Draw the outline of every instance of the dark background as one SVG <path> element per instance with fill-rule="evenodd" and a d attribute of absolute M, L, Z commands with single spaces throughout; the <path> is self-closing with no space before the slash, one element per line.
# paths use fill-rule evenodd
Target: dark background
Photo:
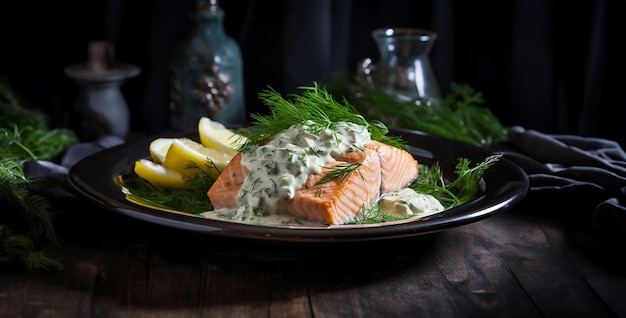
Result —
<path fill-rule="evenodd" d="M 352 0 L 302 0 L 294 1 L 222 0 L 221 4 L 226 13 L 225 22 L 226 32 L 239 42 L 244 60 L 246 103 L 249 113 L 262 113 L 266 111 L 256 95 L 269 85 L 282 93 L 295 92 L 296 87 L 318 81 L 331 72 L 355 70 L 358 62 L 366 56 L 377 60 L 378 53 L 370 34 L 374 28 L 392 26 L 429 28 L 439 34 L 429 57 L 444 93 L 452 81 L 470 85 L 483 94 L 486 104 L 505 126 L 518 125 L 552 134 L 571 134 L 612 139 L 626 146 L 626 82 L 625 78 L 626 0 L 555 1 L 551 0 L 488 1 Z M 131 110 L 131 130 L 142 133 L 156 134 L 169 129 L 169 65 L 174 47 L 189 31 L 193 2 L 164 0 L 146 1 L 103 0 L 85 1 L 4 1 L 0 6 L 0 76 L 7 79 L 12 87 L 29 102 L 49 114 L 54 126 L 69 126 L 68 118 L 77 94 L 77 85 L 62 73 L 65 66 L 86 61 L 88 42 L 95 40 L 107 40 L 114 44 L 116 61 L 138 65 L 142 71 L 140 75 L 125 82 L 122 89 Z"/>

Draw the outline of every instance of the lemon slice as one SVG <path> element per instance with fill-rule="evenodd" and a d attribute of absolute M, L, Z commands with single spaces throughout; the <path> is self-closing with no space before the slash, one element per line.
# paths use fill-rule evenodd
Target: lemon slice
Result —
<path fill-rule="evenodd" d="M 237 148 L 248 140 L 246 137 L 236 133 L 226 127 L 221 123 L 210 119 L 206 117 L 202 117 L 199 121 L 198 128 L 200 141 L 202 145 L 208 148 L 216 149 L 228 154 L 232 157 L 237 153 Z"/>
<path fill-rule="evenodd" d="M 168 150 L 175 138 L 157 138 L 150 143 L 149 150 L 152 160 L 156 163 L 162 164 L 164 161 Z"/>
<path fill-rule="evenodd" d="M 179 173 L 147 159 L 140 159 L 135 162 L 134 170 L 137 175 L 151 183 L 154 186 L 166 189 L 179 188 L 183 188 L 185 184 L 183 176 Z"/>
<path fill-rule="evenodd" d="M 184 176 L 188 176 L 200 172 L 198 168 L 214 177 L 217 177 L 222 170 L 226 167 L 232 158 L 232 156 L 216 149 L 204 147 L 201 143 L 195 141 L 188 138 L 175 138 L 168 150 L 164 161 L 163 166 L 179 173 Z"/>

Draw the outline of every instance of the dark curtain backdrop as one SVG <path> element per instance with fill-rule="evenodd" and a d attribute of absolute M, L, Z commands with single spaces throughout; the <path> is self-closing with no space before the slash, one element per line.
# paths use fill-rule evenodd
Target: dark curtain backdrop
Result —
<path fill-rule="evenodd" d="M 486 104 L 505 125 L 519 125 L 551 134 L 572 134 L 608 138 L 626 145 L 626 82 L 625 78 L 626 0 L 589 0 L 571 1 L 537 0 L 500 1 L 410 0 L 301 0 L 295 1 L 221 0 L 225 13 L 225 31 L 238 41 L 243 52 L 247 109 L 253 114 L 267 111 L 257 98 L 258 91 L 270 86 L 285 94 L 295 92 L 297 87 L 321 80 L 329 73 L 340 71 L 354 71 L 358 62 L 366 56 L 377 60 L 378 53 L 370 34 L 374 28 L 389 26 L 420 27 L 434 30 L 439 34 L 430 56 L 433 67 L 443 91 L 453 82 L 468 84 L 483 94 Z M 2 39 L 0 53 L 0 76 L 7 78 L 12 86 L 30 102 L 50 114 L 53 123 L 58 126 L 68 125 L 68 119 L 77 91 L 76 85 L 62 73 L 65 66 L 86 60 L 88 41 L 105 40 L 114 43 L 117 61 L 138 65 L 143 73 L 123 84 L 123 91 L 131 110 L 131 130 L 148 134 L 156 134 L 169 129 L 169 65 L 173 49 L 189 30 L 193 2 L 164 0 L 144 1 L 107 0 L 75 1 L 17 1 L 0 3 L 0 35 Z"/>

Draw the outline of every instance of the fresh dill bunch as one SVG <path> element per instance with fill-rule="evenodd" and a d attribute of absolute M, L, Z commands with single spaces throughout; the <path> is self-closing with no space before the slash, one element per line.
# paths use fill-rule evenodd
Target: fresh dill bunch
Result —
<path fill-rule="evenodd" d="M 305 123 L 311 127 L 314 133 L 333 128 L 334 124 L 340 122 L 349 122 L 367 127 L 373 139 L 406 150 L 406 145 L 399 136 L 390 136 L 388 128 L 381 121 L 368 121 L 344 98 L 341 102 L 336 100 L 326 89 L 314 82 L 314 86 L 300 86 L 301 94 L 290 94 L 291 101 L 285 98 L 273 88 L 269 87 L 259 93 L 259 98 L 269 109 L 269 115 L 251 114 L 254 127 L 245 134 L 250 139 L 237 150 L 244 152 L 254 145 L 263 144 L 277 134 L 293 125 Z"/>
<path fill-rule="evenodd" d="M 449 188 L 454 189 L 460 205 L 474 198 L 479 191 L 484 182 L 482 181 L 482 177 L 485 171 L 495 164 L 502 157 L 502 153 L 489 156 L 484 160 L 475 166 L 470 168 L 471 161 L 466 158 L 460 158 L 459 162 L 455 168 L 455 173 L 456 177 L 449 186 Z"/>
<path fill-rule="evenodd" d="M 339 96 L 343 96 L 364 116 L 372 120 L 378 120 L 384 122 L 388 127 L 417 130 L 479 146 L 495 141 L 506 140 L 508 134 L 507 129 L 493 114 L 490 109 L 486 107 L 482 94 L 467 84 L 451 83 L 448 93 L 433 99 L 432 103 L 416 103 L 399 99 L 393 94 L 363 86 L 356 83 L 354 76 L 345 72 L 339 72 L 333 74 L 329 74 L 327 86 L 330 91 Z"/>
<path fill-rule="evenodd" d="M 21 159 L 26 160 L 49 159 L 57 155 L 72 145 L 78 143 L 78 138 L 72 131 L 63 129 L 52 129 L 52 130 L 37 128 L 30 126 L 19 127 L 18 124 L 11 123 L 8 128 L 0 127 L 0 146 L 8 148 L 9 152 Z"/>
<path fill-rule="evenodd" d="M 43 237 L 56 243 L 56 238 L 52 221 L 52 216 L 49 210 L 49 203 L 43 197 L 33 194 L 30 190 L 30 186 L 33 181 L 25 177 L 23 168 L 16 158 L 11 155 L 6 149 L 0 149 L 0 197 L 3 202 L 11 206 L 20 208 L 25 212 L 16 217 L 5 214 L 1 215 L 4 222 L 11 220 L 17 225 L 29 230 L 34 238 Z"/>
<path fill-rule="evenodd" d="M 469 85 L 455 83 L 453 82 L 450 87 L 449 93 L 441 97 L 438 105 L 441 109 L 443 119 L 451 122 L 453 126 L 447 128 L 452 129 L 457 129 L 450 132 L 450 137 L 480 146 L 496 141 L 506 140 L 508 135 L 508 128 L 502 125 L 499 121 L 487 107 L 481 93 L 477 91 Z M 444 116 L 449 114 L 449 118 Z M 445 110 L 449 110 L 446 114 Z"/>
<path fill-rule="evenodd" d="M 16 233 L 7 226 L 0 223 L 0 263 L 6 264 L 11 263 L 22 262 L 30 269 L 59 270 L 63 268 L 62 264 L 56 260 L 51 258 L 41 251 L 37 250 L 33 242 L 32 238 Z"/>
<path fill-rule="evenodd" d="M 79 141 L 75 133 L 71 130 L 60 128 L 54 129 L 50 129 L 44 118 L 44 115 L 31 107 L 16 94 L 10 87 L 6 79 L 0 77 L 0 147 L 9 148 L 11 154 L 25 160 L 46 159 L 52 158 Z"/>
<path fill-rule="evenodd" d="M 163 189 L 155 186 L 141 178 L 137 178 L 127 184 L 126 187 L 131 195 L 156 206 L 195 214 L 211 210 L 214 208 L 212 202 L 207 198 L 207 193 L 215 181 L 215 180 L 210 174 L 211 169 L 217 169 L 213 163 L 208 159 L 206 164 L 207 169 L 201 170 L 195 163 L 190 162 L 187 168 L 199 171 L 192 174 L 185 179 L 186 188 L 176 189 Z"/>
<path fill-rule="evenodd" d="M 466 158 L 460 158 L 455 168 L 455 175 L 453 179 L 446 179 L 438 163 L 429 166 L 419 165 L 419 171 L 418 178 L 409 186 L 418 193 L 430 194 L 440 201 L 446 210 L 466 203 L 473 199 L 479 191 L 482 184 L 482 177 L 483 173 L 501 158 L 502 154 L 497 154 L 486 157 L 482 162 L 471 168 L 470 169 L 471 161 Z"/>
<path fill-rule="evenodd" d="M 194 214 L 198 214 L 206 211 L 213 210 L 213 206 L 206 196 L 208 189 L 203 191 L 204 188 L 189 188 L 173 189 L 167 190 L 154 186 L 144 179 L 138 178 L 127 188 L 130 194 L 157 207 L 165 208 Z M 202 173 L 198 173 L 193 175 L 198 177 Z"/>
<path fill-rule="evenodd" d="M 474 198 L 480 189 L 481 185 L 482 176 L 485 171 L 499 160 L 501 154 L 489 156 L 483 161 L 470 169 L 471 162 L 465 158 L 459 158 L 459 162 L 455 167 L 455 174 L 454 179 L 446 179 L 438 163 L 429 166 L 423 165 L 419 165 L 419 171 L 418 178 L 410 186 L 415 192 L 419 193 L 432 195 L 441 202 L 445 210 L 461 205 L 468 202 Z M 387 213 L 378 205 L 374 205 L 368 208 L 362 208 L 358 219 L 348 224 L 372 224 L 411 219 L 415 215 L 394 215 Z"/>
<path fill-rule="evenodd" d="M 0 216 L 0 263 L 23 263 L 30 269 L 59 269 L 63 267 L 59 262 L 47 256 L 36 248 L 40 245 L 58 244 L 59 240 L 56 234 L 53 223 L 53 216 L 47 199 L 32 192 L 30 186 L 33 181 L 25 177 L 22 166 L 16 157 L 11 154 L 7 148 L 1 148 L 0 153 L 0 204 L 3 212 Z"/>
<path fill-rule="evenodd" d="M 77 136 L 70 130 L 49 128 L 42 113 L 30 107 L 10 88 L 6 79 L 0 79 L 0 207 L 3 212 L 0 216 L 0 263 L 22 263 L 32 269 L 61 269 L 62 265 L 39 250 L 42 246 L 60 244 L 53 223 L 53 211 L 47 198 L 39 195 L 34 190 L 34 186 L 45 180 L 31 180 L 26 177 L 23 170 L 23 164 L 30 160 L 51 159 L 78 141 Z"/>

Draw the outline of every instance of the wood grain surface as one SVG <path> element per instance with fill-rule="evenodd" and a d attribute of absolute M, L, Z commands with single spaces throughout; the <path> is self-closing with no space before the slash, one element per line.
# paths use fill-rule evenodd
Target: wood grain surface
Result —
<path fill-rule="evenodd" d="M 206 237 L 144 223 L 89 206 L 69 209 L 58 217 L 59 234 L 64 240 L 62 245 L 48 252 L 66 265 L 62 271 L 46 271 L 7 267 L 0 269 L 0 317 L 331 317 L 626 317 L 626 266 L 620 255 L 624 253 L 623 246 L 599 240 L 583 228 L 549 215 L 533 212 L 530 204 L 521 204 L 512 209 L 478 222 L 437 233 L 390 241 L 301 247 Z"/>

